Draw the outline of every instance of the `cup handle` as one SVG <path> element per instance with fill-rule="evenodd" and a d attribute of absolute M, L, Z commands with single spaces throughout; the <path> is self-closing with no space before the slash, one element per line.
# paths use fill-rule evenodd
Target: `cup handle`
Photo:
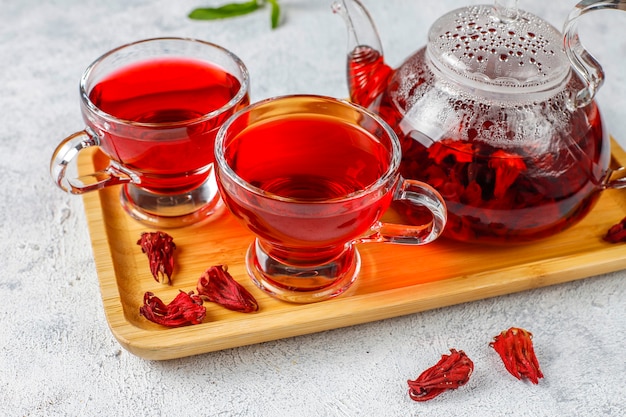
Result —
<path fill-rule="evenodd" d="M 131 182 L 131 176 L 112 166 L 108 166 L 106 169 L 82 176 L 75 177 L 69 177 L 67 170 L 68 166 L 77 156 L 80 151 L 86 148 L 99 145 L 99 138 L 87 129 L 73 134 L 63 140 L 56 148 L 51 159 L 50 168 L 51 175 L 58 187 L 67 192 L 74 194 L 81 194 L 92 191 L 101 189 L 108 186 Z"/>
<path fill-rule="evenodd" d="M 427 184 L 416 180 L 402 179 L 392 198 L 396 202 L 402 202 L 417 210 L 427 209 L 433 217 L 424 224 L 416 225 L 399 224 L 379 221 L 371 228 L 372 234 L 359 240 L 359 243 L 370 242 L 379 242 L 418 245 L 422 245 L 431 242 L 440 236 L 443 231 L 447 221 L 447 207 L 442 197 L 434 188 Z"/>

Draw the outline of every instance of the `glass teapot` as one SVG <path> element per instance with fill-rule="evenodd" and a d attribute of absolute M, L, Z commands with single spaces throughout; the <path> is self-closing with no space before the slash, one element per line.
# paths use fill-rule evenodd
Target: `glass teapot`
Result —
<path fill-rule="evenodd" d="M 496 0 L 494 4 L 473 6 L 457 9 L 439 18 L 430 28 L 427 44 L 393 70 L 384 62 L 380 40 L 369 13 L 358 0 L 335 0 L 333 11 L 342 15 L 349 28 L 348 78 L 351 100 L 376 112 L 396 131 L 403 145 L 402 176 L 430 183 L 441 193 L 448 206 L 448 222 L 444 236 L 462 241 L 492 243 L 531 241 L 553 235 L 575 224 L 588 214 L 605 188 L 626 188 L 626 178 L 617 178 L 610 167 L 610 141 L 593 97 L 605 78 L 602 68 L 580 43 L 576 21 L 583 14 L 596 9 L 626 9 L 626 0 L 583 0 L 572 11 L 565 24 L 563 34 L 540 18 L 517 8 L 517 1 Z"/>

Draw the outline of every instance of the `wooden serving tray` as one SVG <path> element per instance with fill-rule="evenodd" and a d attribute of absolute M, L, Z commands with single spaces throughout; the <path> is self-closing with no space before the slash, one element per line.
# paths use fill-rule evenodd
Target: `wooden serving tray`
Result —
<path fill-rule="evenodd" d="M 177 245 L 173 286 L 157 283 L 150 274 L 147 258 L 136 243 L 142 232 L 151 230 L 127 216 L 119 204 L 119 185 L 83 195 L 105 314 L 112 333 L 123 347 L 135 355 L 151 360 L 165 360 L 353 325 L 584 278 L 626 268 L 626 245 L 605 243 L 602 239 L 608 228 L 626 216 L 626 191 L 604 190 L 596 208 L 580 223 L 566 231 L 537 243 L 506 247 L 486 247 L 455 242 L 443 239 L 422 247 L 381 244 L 365 244 L 359 246 L 363 262 L 360 276 L 349 292 L 333 300 L 304 305 L 292 304 L 273 299 L 258 290 L 247 276 L 243 258 L 253 236 L 225 210 L 210 223 L 199 226 L 167 230 Z M 259 312 L 250 314 L 232 312 L 212 303 L 207 303 L 207 316 L 202 324 L 179 328 L 166 328 L 150 322 L 138 314 L 145 291 L 152 291 L 165 302 L 171 301 L 180 290 L 194 290 L 199 277 L 209 266 L 226 264 L 230 273 L 256 297 L 260 307 Z M 109 162 L 100 151 L 82 151 L 78 162 L 80 173 L 104 168 Z M 613 141 L 613 158 L 621 165 L 626 165 L 626 153 Z"/>

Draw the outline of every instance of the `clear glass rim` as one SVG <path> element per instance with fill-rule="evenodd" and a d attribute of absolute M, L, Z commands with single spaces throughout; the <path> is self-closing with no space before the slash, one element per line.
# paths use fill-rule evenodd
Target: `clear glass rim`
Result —
<path fill-rule="evenodd" d="M 204 122 L 214 118 L 227 111 L 237 105 L 248 93 L 250 81 L 247 68 L 241 59 L 229 50 L 219 45 L 209 42 L 193 38 L 175 37 L 161 37 L 142 40 L 122 45 L 109 51 L 102 55 L 89 65 L 82 76 L 79 84 L 81 100 L 86 109 L 98 117 L 111 123 L 129 125 L 148 128 L 174 128 L 188 126 Z M 88 83 L 92 74 L 103 62 L 122 51 L 138 46 L 149 43 L 159 43 L 162 42 L 189 42 L 219 50 L 231 59 L 239 69 L 241 73 L 240 87 L 237 93 L 226 103 L 221 107 L 196 118 L 186 120 L 160 123 L 148 122 L 139 122 L 127 119 L 119 118 L 106 112 L 101 109 L 89 99 Z"/>
<path fill-rule="evenodd" d="M 380 117 L 362 106 L 345 100 L 320 95 L 304 94 L 295 94 L 291 95 L 277 96 L 259 101 L 240 110 L 231 116 L 219 129 L 215 142 L 215 159 L 218 169 L 240 187 L 258 196 L 275 200 L 286 202 L 306 204 L 323 204 L 349 201 L 377 191 L 385 187 L 394 185 L 400 177 L 398 171 L 401 158 L 401 145 L 397 136 L 390 126 Z M 226 161 L 223 150 L 230 126 L 246 114 L 278 101 L 288 101 L 290 100 L 305 100 L 311 102 L 321 102 L 347 107 L 372 120 L 381 128 L 390 139 L 391 153 L 389 164 L 384 174 L 374 182 L 361 190 L 339 197 L 327 200 L 311 200 L 286 197 L 270 193 L 249 183 L 238 175 Z"/>

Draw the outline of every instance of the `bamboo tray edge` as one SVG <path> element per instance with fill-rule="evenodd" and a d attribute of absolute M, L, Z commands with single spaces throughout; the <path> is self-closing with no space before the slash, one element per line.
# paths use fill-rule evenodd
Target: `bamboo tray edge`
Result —
<path fill-rule="evenodd" d="M 482 248 L 441 240 L 420 248 L 410 248 L 379 244 L 359 245 L 363 260 L 363 271 L 354 289 L 336 299 L 316 304 L 294 305 L 271 299 L 254 287 L 245 274 L 243 255 L 252 237 L 226 213 L 200 228 L 175 229 L 169 232 L 184 252 L 179 255 L 172 287 L 156 283 L 149 272 L 146 259 L 136 242 L 140 233 L 149 229 L 133 221 L 122 210 L 118 201 L 119 188 L 112 187 L 83 196 L 105 315 L 112 333 L 123 348 L 140 357 L 153 360 L 166 360 L 354 325 L 585 278 L 626 268 L 626 250 L 623 245 L 611 245 L 600 239 L 610 226 L 626 216 L 626 193 L 615 190 L 604 191 L 596 207 L 581 223 L 558 235 L 537 243 L 504 249 Z M 137 314 L 145 291 L 152 291 L 168 302 L 179 289 L 192 290 L 199 274 L 210 266 L 226 262 L 232 275 L 256 296 L 261 308 L 258 313 L 245 314 L 226 311 L 218 306 L 207 307 L 207 319 L 200 325 L 172 329 L 154 325 Z M 86 172 L 101 164 L 103 156 L 97 152 L 84 152 L 79 156 L 79 170 Z M 411 265 L 416 252 L 436 261 L 427 267 Z M 626 153 L 613 141 L 613 158 L 625 166 Z"/>

